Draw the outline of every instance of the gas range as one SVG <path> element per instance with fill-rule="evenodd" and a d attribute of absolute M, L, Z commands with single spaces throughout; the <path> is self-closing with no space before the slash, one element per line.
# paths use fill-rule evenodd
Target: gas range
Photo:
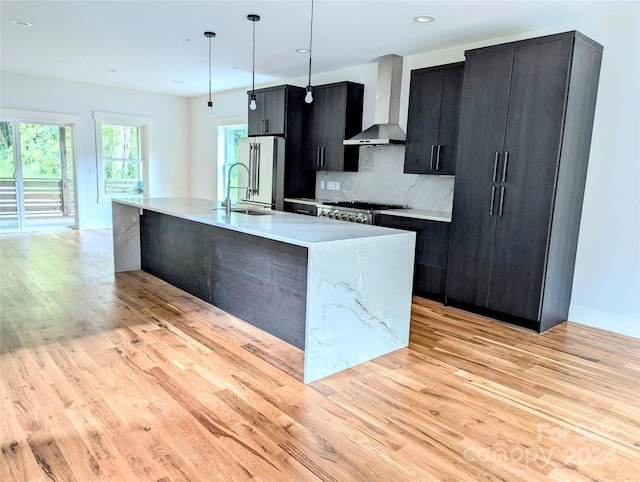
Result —
<path fill-rule="evenodd" d="M 405 209 L 407 206 L 389 204 L 355 201 L 337 201 L 335 202 L 325 202 L 317 206 L 317 216 L 332 219 L 365 224 L 373 224 L 373 215 L 375 211 L 394 209 Z"/>

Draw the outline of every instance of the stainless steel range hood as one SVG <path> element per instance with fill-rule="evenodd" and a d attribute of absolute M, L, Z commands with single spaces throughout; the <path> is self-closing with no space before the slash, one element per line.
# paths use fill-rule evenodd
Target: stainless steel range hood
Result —
<path fill-rule="evenodd" d="M 403 57 L 393 54 L 378 57 L 378 72 L 376 90 L 376 102 L 374 114 L 374 125 L 353 137 L 343 141 L 343 145 L 376 145 L 405 144 L 406 134 L 399 125 L 400 92 L 401 88 Z"/>

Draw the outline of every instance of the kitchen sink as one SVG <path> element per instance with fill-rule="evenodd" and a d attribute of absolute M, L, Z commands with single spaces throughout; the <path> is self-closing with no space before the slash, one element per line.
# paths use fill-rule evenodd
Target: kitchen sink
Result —
<path fill-rule="evenodd" d="M 273 214 L 269 211 L 265 210 L 259 210 L 244 208 L 232 208 L 231 211 L 232 212 L 249 215 L 255 215 L 259 216 L 264 215 L 269 215 Z"/>
<path fill-rule="evenodd" d="M 244 208 L 239 207 L 237 208 L 232 208 L 231 211 L 232 213 L 236 213 L 255 216 L 271 215 L 272 213 L 271 211 L 267 210 L 258 209 Z M 224 208 L 218 208 L 215 210 L 224 210 Z"/>

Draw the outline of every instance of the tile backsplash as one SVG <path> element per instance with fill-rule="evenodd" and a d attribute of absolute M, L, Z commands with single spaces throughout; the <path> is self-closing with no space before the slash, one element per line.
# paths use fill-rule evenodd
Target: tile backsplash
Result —
<path fill-rule="evenodd" d="M 410 174 L 403 173 L 404 163 L 404 146 L 398 145 L 387 146 L 369 146 L 360 148 L 359 172 L 318 171 L 316 179 L 316 198 L 326 200 L 353 200 L 407 205 L 411 208 L 447 212 L 452 212 L 454 176 L 441 176 Z"/>

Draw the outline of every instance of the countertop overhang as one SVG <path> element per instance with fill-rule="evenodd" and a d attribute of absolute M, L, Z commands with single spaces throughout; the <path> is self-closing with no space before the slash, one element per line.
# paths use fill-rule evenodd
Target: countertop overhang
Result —
<path fill-rule="evenodd" d="M 320 218 L 272 210 L 270 215 L 255 216 L 233 212 L 228 215 L 217 201 L 195 198 L 132 198 L 130 199 L 113 199 L 114 202 L 179 217 L 193 221 L 300 246 L 307 247 L 320 243 L 402 234 L 406 231 L 383 227 L 341 222 Z"/>

